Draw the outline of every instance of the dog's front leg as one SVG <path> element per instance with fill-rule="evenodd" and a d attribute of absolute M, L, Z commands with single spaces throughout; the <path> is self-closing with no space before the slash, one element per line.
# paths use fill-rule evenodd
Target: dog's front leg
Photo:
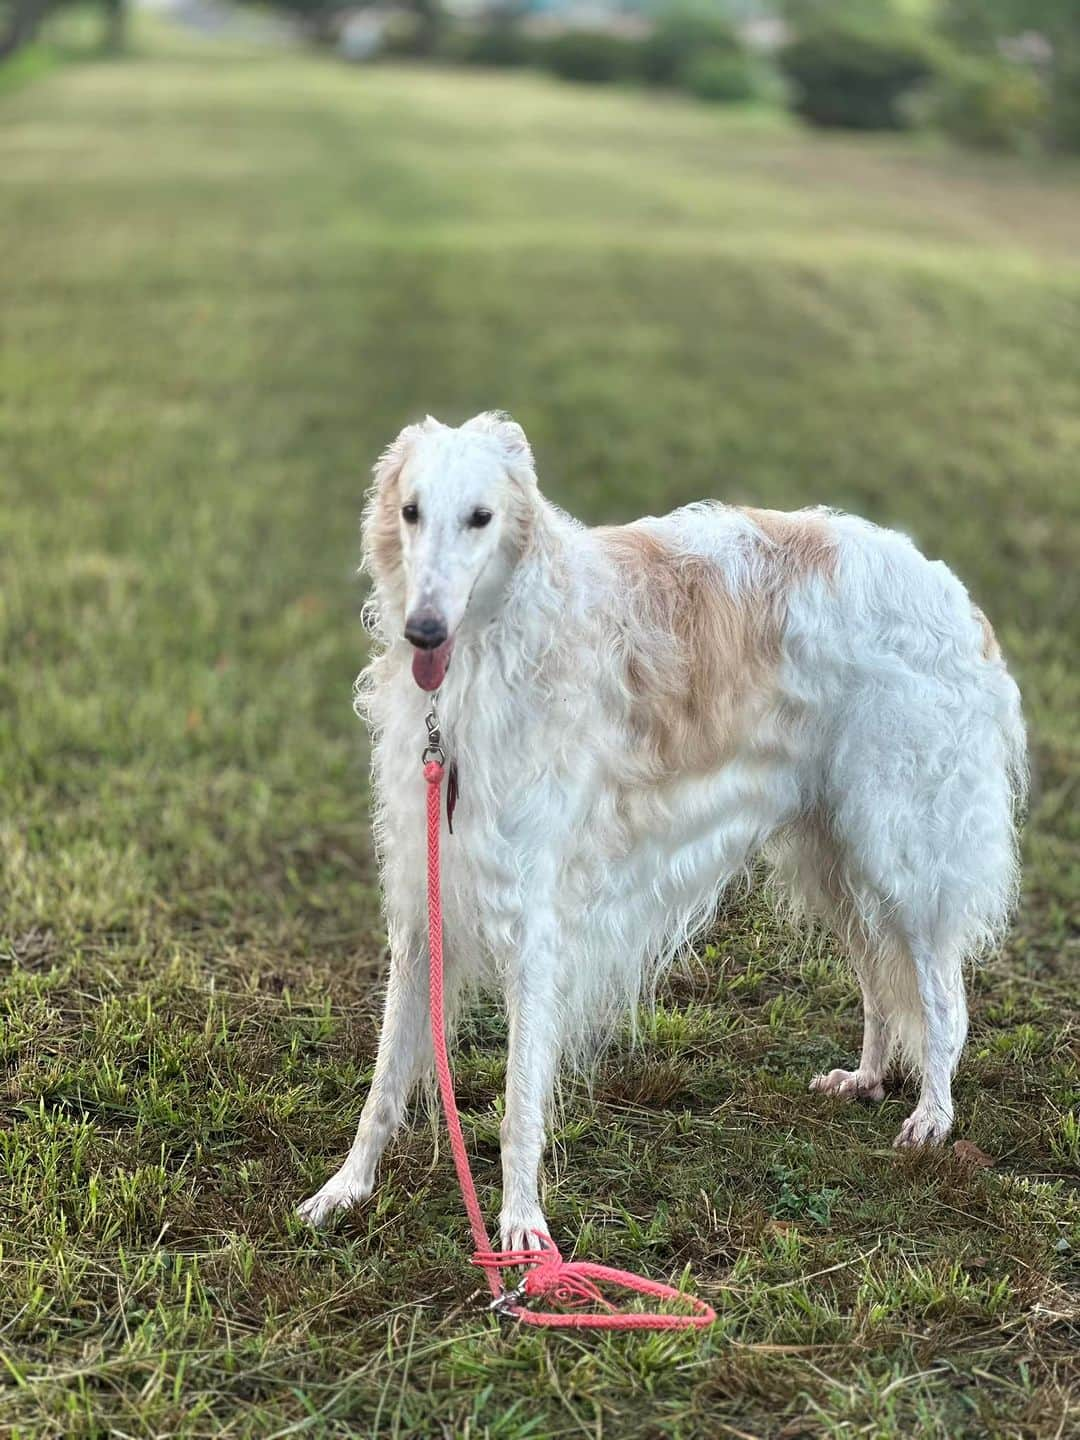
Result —
<path fill-rule="evenodd" d="M 548 1233 L 539 1198 L 539 1173 L 545 1141 L 545 1131 L 561 1049 L 557 963 L 558 952 L 552 926 L 534 927 L 523 945 L 507 985 L 509 1039 L 505 1107 L 501 1130 L 503 1193 L 500 1221 L 501 1242 L 504 1249 L 538 1249 L 536 1232 Z"/>
<path fill-rule="evenodd" d="M 431 1058 L 427 988 L 427 950 L 418 932 L 391 926 L 391 963 L 386 999 L 372 1085 L 364 1105 L 353 1145 L 342 1167 L 319 1191 L 299 1206 L 298 1214 L 311 1225 L 321 1225 L 334 1213 L 368 1197 L 373 1191 L 376 1167 L 389 1140 L 399 1126 L 412 1091 Z"/>

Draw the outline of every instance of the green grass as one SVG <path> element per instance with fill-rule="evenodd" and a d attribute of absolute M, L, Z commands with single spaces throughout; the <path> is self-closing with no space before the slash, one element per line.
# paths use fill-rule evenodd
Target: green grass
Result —
<path fill-rule="evenodd" d="M 542 79 L 341 68 L 313 57 L 210 52 L 150 35 L 138 60 L 59 69 L 0 104 L 0 207 L 6 287 L 0 315 L 0 847 L 2 910 L 0 1205 L 0 1431 L 15 1436 L 785 1437 L 1053 1437 L 1076 1433 L 1080 1141 L 1075 1019 L 1080 848 L 1077 791 L 1080 295 L 1079 175 L 803 133 L 674 101 L 559 87 Z M 973 978 L 971 1041 L 957 1081 L 958 1132 L 995 1157 L 992 1170 L 890 1150 L 911 1088 L 876 1109 L 839 1107 L 805 1091 L 811 1073 L 857 1053 L 859 1020 L 854 988 L 828 947 L 783 933 L 759 903 L 731 903 L 696 964 L 672 981 L 639 1046 L 608 1053 L 591 1088 L 567 1084 L 547 1180 L 547 1216 L 565 1246 L 663 1278 L 684 1272 L 721 1313 L 710 1336 L 573 1338 L 503 1330 L 478 1307 L 448 1155 L 423 1121 L 390 1150 L 377 1197 L 324 1237 L 300 1230 L 290 1209 L 339 1163 L 371 1071 L 383 939 L 367 828 L 365 739 L 350 709 L 350 681 L 363 662 L 356 523 L 370 461 L 401 423 L 427 410 L 452 418 L 507 406 L 531 432 L 547 491 L 591 520 L 622 519 L 707 494 L 781 507 L 825 500 L 905 528 L 959 571 L 992 618 L 1025 690 L 1037 776 L 1022 912 L 1007 953 Z M 465 1032 L 457 1071 L 484 1199 L 494 1213 L 501 1027 L 491 1010 Z"/>
<path fill-rule="evenodd" d="M 0 67 L 0 98 L 43 77 L 58 63 L 56 52 L 52 47 L 36 43 L 25 46 L 7 59 Z"/>

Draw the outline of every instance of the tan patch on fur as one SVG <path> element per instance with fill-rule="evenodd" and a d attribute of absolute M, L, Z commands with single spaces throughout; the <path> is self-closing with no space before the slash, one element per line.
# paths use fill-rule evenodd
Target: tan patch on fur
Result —
<path fill-rule="evenodd" d="M 378 488 L 371 510 L 367 539 L 372 573 L 378 578 L 386 580 L 401 566 L 401 540 L 399 526 L 399 475 L 395 475 Z"/>
<path fill-rule="evenodd" d="M 747 507 L 737 507 L 766 537 L 779 550 L 785 574 L 793 581 L 805 578 L 815 572 L 831 579 L 835 573 L 836 551 L 834 540 L 825 521 L 815 516 L 800 516 L 777 511 Z"/>
<path fill-rule="evenodd" d="M 411 448 L 422 426 L 406 427 L 380 458 L 375 468 L 374 483 L 365 511 L 363 527 L 363 547 L 366 567 L 377 581 L 384 583 L 396 578 L 402 567 L 402 550 L 399 524 L 400 508 L 402 502 L 400 479 Z"/>
<path fill-rule="evenodd" d="M 786 595 L 792 584 L 816 571 L 831 576 L 836 558 L 826 525 L 822 521 L 795 519 L 773 511 L 746 512 L 774 545 L 774 563 L 766 566 L 761 581 L 746 595 L 733 595 L 718 567 L 704 557 L 677 550 L 642 526 L 598 529 L 597 533 L 619 571 L 641 633 L 626 635 L 626 684 L 636 701 L 634 720 L 644 740 L 651 746 L 661 775 L 710 768 L 723 760 L 735 746 L 757 704 L 763 703 L 772 686 L 780 657 Z"/>
<path fill-rule="evenodd" d="M 706 767 L 718 761 L 731 744 L 737 713 L 778 654 L 777 637 L 762 610 L 735 603 L 715 567 L 700 557 L 680 555 L 644 529 L 629 527 L 602 531 L 601 538 L 621 574 L 633 614 L 644 633 L 627 635 L 626 681 L 635 701 L 634 722 L 655 753 L 659 769 L 668 772 Z"/>
<path fill-rule="evenodd" d="M 994 630 L 988 619 L 978 606 L 973 606 L 973 613 L 982 630 L 982 643 L 981 652 L 984 659 L 988 661 L 999 659 L 1001 654 Z"/>

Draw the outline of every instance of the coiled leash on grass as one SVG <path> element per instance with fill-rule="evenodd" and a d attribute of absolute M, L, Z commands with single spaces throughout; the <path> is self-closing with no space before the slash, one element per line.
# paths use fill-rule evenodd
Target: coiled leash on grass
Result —
<path fill-rule="evenodd" d="M 490 1309 L 530 1325 L 558 1328 L 585 1328 L 615 1330 L 678 1330 L 706 1327 L 716 1321 L 715 1311 L 706 1303 L 671 1286 L 623 1270 L 585 1261 L 565 1261 L 551 1237 L 535 1231 L 540 1250 L 493 1251 L 475 1189 L 456 1102 L 445 1034 L 440 859 L 441 791 L 446 763 L 434 704 L 427 715 L 428 743 L 423 754 L 423 771 L 427 786 L 427 896 L 428 902 L 430 1022 L 437 1077 L 454 1163 L 475 1246 L 472 1263 L 484 1270 L 493 1298 Z M 692 1314 L 666 1314 L 618 1311 L 603 1295 L 599 1283 L 690 1306 Z M 590 1314 L 529 1310 L 524 1302 L 543 1297 L 567 1304 L 595 1304 L 606 1313 Z M 510 1267 L 527 1267 L 527 1273 L 515 1290 L 504 1290 L 500 1272 Z"/>

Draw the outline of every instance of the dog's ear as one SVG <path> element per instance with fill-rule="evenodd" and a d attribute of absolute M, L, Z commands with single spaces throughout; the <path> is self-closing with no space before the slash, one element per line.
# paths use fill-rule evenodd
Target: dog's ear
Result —
<path fill-rule="evenodd" d="M 424 422 L 406 426 L 395 439 L 381 454 L 373 469 L 374 486 L 377 491 L 388 491 L 396 484 L 416 442 L 425 429 L 436 423 L 428 416 Z"/>
<path fill-rule="evenodd" d="M 476 430 L 490 435 L 496 440 L 509 468 L 530 473 L 534 472 L 534 460 L 530 445 L 522 427 L 503 412 L 493 411 L 480 414 L 469 420 L 463 428 L 467 430 Z"/>
<path fill-rule="evenodd" d="M 402 471 L 420 435 L 436 423 L 429 416 L 424 422 L 406 426 L 380 456 L 373 469 L 373 484 L 368 494 L 362 521 L 363 566 L 378 582 L 389 583 L 401 574 L 401 553 L 398 516 L 400 502 L 399 483 Z"/>
<path fill-rule="evenodd" d="M 532 451 L 523 428 L 503 412 L 485 412 L 468 421 L 462 429 L 480 432 L 490 437 L 497 445 L 509 478 L 507 544 L 519 559 L 528 550 L 535 532 L 535 521 L 541 503 Z"/>

